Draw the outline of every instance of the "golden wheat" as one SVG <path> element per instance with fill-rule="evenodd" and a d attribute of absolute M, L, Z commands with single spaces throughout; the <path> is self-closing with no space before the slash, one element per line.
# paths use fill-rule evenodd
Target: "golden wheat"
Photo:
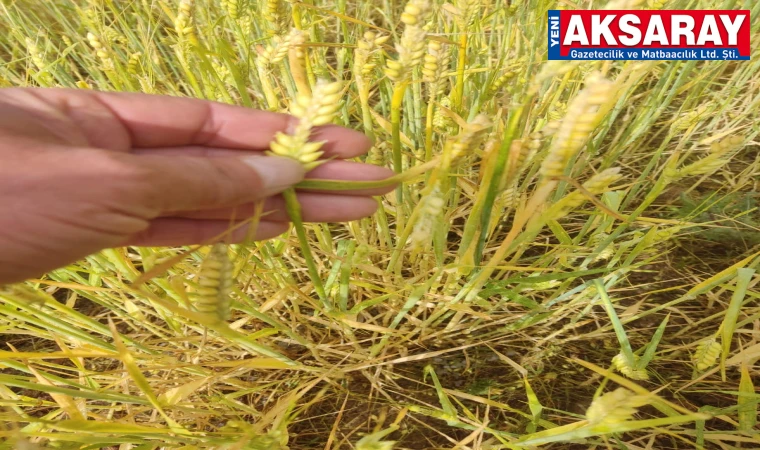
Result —
<path fill-rule="evenodd" d="M 343 84 L 339 82 L 328 82 L 320 80 L 315 87 L 312 95 L 299 94 L 291 107 L 290 113 L 299 120 L 287 133 L 278 132 L 270 146 L 272 153 L 276 155 L 295 159 L 302 163 L 306 169 L 311 169 L 320 164 L 318 160 L 322 154 L 321 148 L 324 142 L 309 142 L 313 127 L 330 123 L 337 112 L 341 107 L 341 101 Z"/>
<path fill-rule="evenodd" d="M 230 311 L 231 297 L 231 290 L 233 282 L 232 275 L 233 266 L 228 254 L 228 246 L 222 243 L 218 243 L 213 245 L 201 264 L 197 279 L 197 288 L 192 298 L 194 308 L 199 312 L 211 316 L 218 320 L 223 321 L 227 319 Z"/>
<path fill-rule="evenodd" d="M 701 372 L 706 370 L 715 365 L 721 352 L 721 345 L 715 338 L 711 338 L 699 343 L 692 359 L 697 371 Z"/>

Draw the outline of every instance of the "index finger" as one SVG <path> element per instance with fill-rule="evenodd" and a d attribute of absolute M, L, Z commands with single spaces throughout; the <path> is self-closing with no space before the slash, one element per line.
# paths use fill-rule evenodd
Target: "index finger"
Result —
<path fill-rule="evenodd" d="M 113 93 L 57 89 L 46 93 L 71 106 L 72 97 L 80 97 L 80 101 L 88 99 L 108 109 L 111 116 L 128 132 L 131 148 L 156 148 L 192 145 L 249 150 L 266 150 L 277 132 L 284 132 L 298 120 L 290 115 L 252 109 L 204 100 L 133 93 Z M 326 141 L 324 148 L 326 157 L 351 158 L 365 153 L 371 145 L 370 140 L 362 133 L 335 125 L 316 128 L 312 139 Z M 104 120 L 101 114 L 98 120 Z"/>

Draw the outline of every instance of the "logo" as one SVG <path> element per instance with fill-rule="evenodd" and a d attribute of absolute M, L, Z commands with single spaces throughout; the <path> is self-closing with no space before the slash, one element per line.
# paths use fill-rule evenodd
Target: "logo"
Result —
<path fill-rule="evenodd" d="M 750 10 L 665 10 L 661 11 L 639 10 L 550 10 L 548 14 L 548 60 L 750 60 Z"/>

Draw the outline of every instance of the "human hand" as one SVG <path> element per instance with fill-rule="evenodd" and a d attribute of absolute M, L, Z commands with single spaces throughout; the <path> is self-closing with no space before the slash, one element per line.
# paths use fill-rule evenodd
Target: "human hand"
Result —
<path fill-rule="evenodd" d="M 171 246 L 203 243 L 223 233 L 236 223 L 253 216 L 256 202 L 264 199 L 264 213 L 254 239 L 273 238 L 287 230 L 288 218 L 282 198 L 277 194 L 301 181 L 305 175 L 300 164 L 289 159 L 263 155 L 275 133 L 286 129 L 291 116 L 184 98 L 60 89 L 33 89 L 9 88 L 0 91 L 0 284 L 19 281 L 65 265 L 101 249 L 128 245 L 145 246 Z M 325 158 L 335 158 L 309 173 L 310 178 L 349 180 L 381 180 L 393 175 L 388 169 L 339 159 L 355 157 L 367 151 L 371 143 L 363 134 L 330 124 L 314 132 L 313 140 L 325 140 Z M 387 193 L 392 188 L 342 192 L 298 192 L 304 220 L 315 222 L 349 221 L 373 214 L 378 204 L 370 196 Z M 250 229 L 239 225 L 227 239 L 241 241 Z"/>

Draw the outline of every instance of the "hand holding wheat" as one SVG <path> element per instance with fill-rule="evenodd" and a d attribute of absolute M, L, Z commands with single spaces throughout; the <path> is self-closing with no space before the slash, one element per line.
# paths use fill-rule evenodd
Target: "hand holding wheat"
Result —
<path fill-rule="evenodd" d="M 294 117 L 196 100 L 133 94 L 112 94 L 54 89 L 6 89 L 0 102 L 0 204 L 4 206 L 0 222 L 0 283 L 14 282 L 59 267 L 103 248 L 125 245 L 185 245 L 205 242 L 234 228 L 228 240 L 241 240 L 251 230 L 246 226 L 233 226 L 253 216 L 255 202 L 264 201 L 264 215 L 257 227 L 255 239 L 268 239 L 286 231 L 288 220 L 282 198 L 276 195 L 301 181 L 305 175 L 303 165 L 291 159 L 264 155 L 274 135 L 287 129 Z M 349 221 L 373 214 L 377 203 L 369 196 L 383 194 L 387 189 L 333 192 L 299 192 L 298 197 L 306 221 Z M 364 135 L 338 126 L 323 126 L 312 132 L 312 139 L 326 142 L 322 149 L 327 158 L 352 158 L 365 152 L 371 144 Z M 381 180 L 392 174 L 383 168 L 333 159 L 308 174 L 316 178 L 359 181 Z"/>

